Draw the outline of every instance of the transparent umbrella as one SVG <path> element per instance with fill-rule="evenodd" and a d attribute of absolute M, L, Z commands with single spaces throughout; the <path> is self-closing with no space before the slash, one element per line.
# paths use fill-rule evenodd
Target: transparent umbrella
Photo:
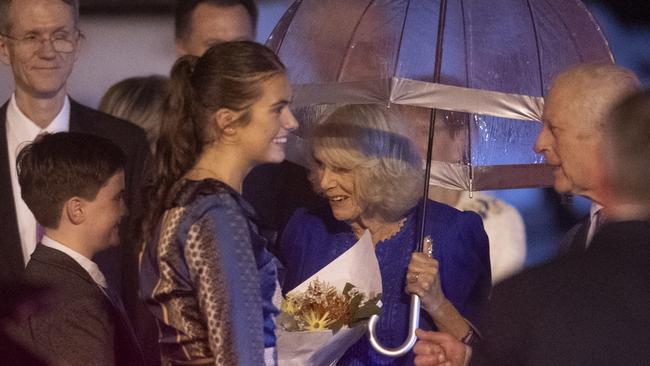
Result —
<path fill-rule="evenodd" d="M 534 141 L 541 128 L 541 114 L 543 99 L 553 75 L 570 65 L 581 62 L 613 62 L 607 43 L 594 19 L 579 0 L 298 0 L 289 8 L 272 33 L 267 43 L 283 60 L 294 88 L 296 113 L 301 125 L 290 148 L 288 159 L 305 165 L 306 147 L 303 139 L 322 114 L 335 105 L 357 103 L 379 103 L 398 110 L 408 122 L 408 132 L 426 159 L 429 184 L 464 191 L 549 186 L 552 182 L 551 169 L 533 149 Z M 398 355 L 407 352 L 415 342 L 414 331 L 418 321 L 419 299 L 413 296 L 409 337 L 399 349 L 385 350 L 375 341 L 377 349 L 387 354 Z"/>

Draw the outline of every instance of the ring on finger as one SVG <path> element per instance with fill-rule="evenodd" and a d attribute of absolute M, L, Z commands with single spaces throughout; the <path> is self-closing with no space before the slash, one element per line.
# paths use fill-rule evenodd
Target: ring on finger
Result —
<path fill-rule="evenodd" d="M 419 279 L 420 272 L 415 272 L 414 273 L 410 273 L 408 277 L 408 282 L 413 283 L 417 282 Z"/>

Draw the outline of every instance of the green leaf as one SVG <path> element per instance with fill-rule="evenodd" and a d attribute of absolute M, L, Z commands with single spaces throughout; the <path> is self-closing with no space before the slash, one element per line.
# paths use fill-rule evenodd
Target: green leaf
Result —
<path fill-rule="evenodd" d="M 381 308 L 377 305 L 381 299 L 381 294 L 379 294 L 373 298 L 368 300 L 364 305 L 357 308 L 353 316 L 354 321 L 368 318 L 373 315 L 379 314 L 381 312 Z"/>
<path fill-rule="evenodd" d="M 335 322 L 329 325 L 331 326 L 327 327 L 333 331 L 333 334 L 335 334 L 345 325 L 343 321 L 344 320 L 339 320 Z"/>
<path fill-rule="evenodd" d="M 350 290 L 351 291 L 355 286 L 348 282 L 346 282 L 346 283 L 343 290 L 343 295 L 347 296 Z"/>

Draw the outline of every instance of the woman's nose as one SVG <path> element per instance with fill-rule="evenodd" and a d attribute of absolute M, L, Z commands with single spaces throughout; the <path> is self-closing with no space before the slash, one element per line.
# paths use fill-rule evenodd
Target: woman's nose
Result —
<path fill-rule="evenodd" d="M 283 117 L 282 123 L 282 127 L 288 131 L 292 131 L 296 130 L 299 126 L 299 124 L 295 117 L 290 109 L 290 108 L 287 107 Z"/>
<path fill-rule="evenodd" d="M 321 189 L 326 190 L 330 188 L 332 188 L 336 186 L 336 180 L 334 175 L 330 169 L 326 168 L 321 168 L 320 171 L 320 185 Z"/>

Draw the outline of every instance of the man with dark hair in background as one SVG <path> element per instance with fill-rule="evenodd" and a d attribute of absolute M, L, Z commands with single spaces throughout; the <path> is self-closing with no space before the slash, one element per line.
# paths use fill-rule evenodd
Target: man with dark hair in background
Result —
<path fill-rule="evenodd" d="M 178 0 L 176 4 L 175 17 L 175 42 L 178 56 L 188 54 L 200 56 L 210 47 L 218 43 L 246 40 L 254 41 L 257 26 L 258 10 L 254 0 Z"/>
<path fill-rule="evenodd" d="M 125 172 L 127 206 L 132 216 L 140 210 L 140 185 L 146 159 L 149 153 L 144 131 L 128 122 L 114 118 L 79 104 L 69 97 L 66 90 L 67 81 L 79 52 L 83 36 L 78 27 L 79 13 L 79 2 L 75 0 L 0 0 L 0 61 L 11 67 L 15 83 L 15 90 L 10 100 L 0 107 L 0 203 L 0 282 L 15 282 L 24 275 L 25 267 L 43 233 L 43 228 L 39 225 L 21 197 L 15 164 L 20 148 L 24 143 L 33 141 L 39 134 L 65 131 L 82 132 L 105 137 L 118 145 L 127 157 Z M 135 244 L 128 233 L 133 231 L 127 222 L 120 226 L 121 245 L 98 254 L 95 259 L 111 286 L 121 292 L 126 308 L 132 317 L 137 297 L 137 262 Z"/>

